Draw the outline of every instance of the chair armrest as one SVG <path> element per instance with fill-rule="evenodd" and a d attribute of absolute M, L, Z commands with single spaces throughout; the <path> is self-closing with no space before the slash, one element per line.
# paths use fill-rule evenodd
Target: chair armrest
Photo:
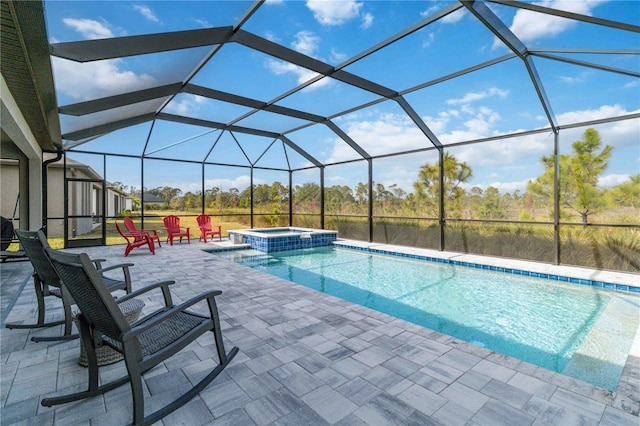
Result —
<path fill-rule="evenodd" d="M 128 331 L 122 334 L 122 341 L 129 340 L 133 338 L 173 316 L 174 316 L 184 311 L 189 307 L 195 304 L 208 299 L 212 299 L 216 296 L 220 295 L 223 292 L 219 290 L 212 290 L 198 295 L 180 304 L 170 308 L 158 315 L 152 316 L 156 313 L 151 313 L 152 318 L 148 321 L 145 321 L 143 324 L 135 325 Z M 211 312 L 212 316 L 218 314 Z M 211 307 L 211 303 L 209 303 L 209 307 Z"/>
<path fill-rule="evenodd" d="M 169 288 L 168 286 L 176 283 L 172 279 L 167 281 L 163 281 L 150 284 L 144 287 L 120 297 L 117 298 L 118 303 L 125 301 L 138 296 L 156 288 L 161 288 L 165 302 L 165 306 L 173 306 L 172 300 Z"/>
<path fill-rule="evenodd" d="M 134 263 L 124 263 L 110 266 L 105 268 L 97 269 L 97 272 L 102 275 L 106 272 L 117 269 L 122 269 L 125 285 L 125 289 L 126 293 L 131 293 L 131 280 L 130 276 L 129 267 L 134 266 Z"/>
<path fill-rule="evenodd" d="M 100 258 L 101 259 L 91 259 L 91 262 L 95 264 L 96 269 L 101 269 L 102 267 L 102 262 L 106 262 L 107 260 L 108 259 L 104 259 Z"/>

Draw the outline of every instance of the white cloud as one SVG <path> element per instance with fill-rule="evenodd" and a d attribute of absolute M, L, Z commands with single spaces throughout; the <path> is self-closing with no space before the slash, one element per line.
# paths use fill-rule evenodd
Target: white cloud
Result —
<path fill-rule="evenodd" d="M 352 0 L 331 1 L 317 0 L 308 0 L 306 4 L 308 8 L 312 11 L 316 20 L 321 24 L 331 26 L 340 25 L 351 19 L 356 18 L 359 14 L 363 4 Z"/>
<path fill-rule="evenodd" d="M 609 174 L 611 175 L 606 175 L 599 178 L 597 185 L 600 188 L 611 188 L 618 185 L 625 183 L 630 182 L 630 174 Z"/>
<path fill-rule="evenodd" d="M 205 180 L 205 187 L 206 189 L 217 187 L 224 191 L 227 191 L 232 188 L 236 188 L 241 191 L 250 186 L 251 179 L 249 175 L 242 175 L 236 177 L 233 179 L 209 179 Z M 196 188 L 199 192 L 202 188 Z"/>
<path fill-rule="evenodd" d="M 525 43 L 532 42 L 544 38 L 551 38 L 576 25 L 577 21 L 569 19 L 522 9 L 519 9 L 515 15 L 510 29 L 519 39 Z M 608 0 L 582 0 L 578 1 L 568 0 L 545 0 L 536 4 L 546 7 L 591 16 L 591 10 L 599 4 Z M 502 45 L 502 42 L 496 38 L 493 47 L 495 48 Z"/>
<path fill-rule="evenodd" d="M 201 96 L 189 94 L 184 94 L 178 99 L 174 98 L 165 108 L 163 111 L 169 113 L 180 115 L 185 115 L 187 116 L 191 114 L 197 109 L 199 105 L 205 104 L 208 100 L 207 98 Z"/>
<path fill-rule="evenodd" d="M 455 99 L 449 99 L 445 102 L 449 105 L 467 104 L 490 97 L 497 96 L 501 98 L 505 98 L 509 93 L 509 91 L 500 89 L 495 87 L 492 87 L 487 90 L 479 92 L 469 92 L 461 98 Z"/>
<path fill-rule="evenodd" d="M 365 29 L 370 28 L 373 24 L 374 18 L 372 14 L 368 13 L 363 13 L 362 18 L 361 28 Z"/>
<path fill-rule="evenodd" d="M 138 12 L 144 17 L 148 20 L 154 22 L 159 22 L 159 20 L 155 15 L 151 8 L 147 6 L 141 5 L 133 5 L 133 9 Z"/>
<path fill-rule="evenodd" d="M 89 62 L 80 64 L 76 62 L 52 56 L 52 62 L 56 86 L 57 89 L 76 100 L 83 100 L 99 98 L 115 94 L 152 87 L 157 84 L 156 80 L 148 74 L 139 75 L 131 71 L 120 69 L 124 62 L 120 59 Z"/>
<path fill-rule="evenodd" d="M 267 68 L 272 72 L 277 75 L 292 74 L 296 76 L 297 82 L 298 84 L 302 84 L 319 75 L 318 73 L 312 71 L 287 62 L 269 59 L 266 62 Z M 323 78 L 305 89 L 307 89 L 323 87 L 331 83 L 331 80 L 327 78 Z"/>
<path fill-rule="evenodd" d="M 585 82 L 588 78 L 591 73 L 589 72 L 582 72 L 575 76 L 558 76 L 557 78 L 562 82 L 566 84 L 580 84 Z"/>
<path fill-rule="evenodd" d="M 205 28 L 211 28 L 212 26 L 213 25 L 206 20 L 197 18 L 192 18 L 192 21 L 198 24 L 200 27 Z"/>
<path fill-rule="evenodd" d="M 94 39 L 111 38 L 115 36 L 110 29 L 104 24 L 94 20 L 88 19 L 64 18 L 63 22 L 65 25 L 73 29 L 82 35 L 85 39 Z"/>
<path fill-rule="evenodd" d="M 348 57 L 346 54 L 338 51 L 334 48 L 332 48 L 330 57 L 332 63 L 340 63 L 347 59 Z"/>
<path fill-rule="evenodd" d="M 423 38 L 422 43 L 422 47 L 428 47 L 434 42 L 435 38 L 435 36 L 433 32 L 430 32 Z"/>
<path fill-rule="evenodd" d="M 568 124 L 594 120 L 605 118 L 616 117 L 634 113 L 634 111 L 628 111 L 619 104 L 613 105 L 603 105 L 597 109 L 572 111 L 557 115 L 557 120 L 559 124 Z"/>
<path fill-rule="evenodd" d="M 314 55 L 318 49 L 320 38 L 311 31 L 299 31 L 295 36 L 295 41 L 291 44 L 293 49 L 308 56 L 314 56 Z"/>
<path fill-rule="evenodd" d="M 461 8 L 437 21 L 445 24 L 449 24 L 456 23 L 463 19 L 467 12 L 465 8 Z"/>

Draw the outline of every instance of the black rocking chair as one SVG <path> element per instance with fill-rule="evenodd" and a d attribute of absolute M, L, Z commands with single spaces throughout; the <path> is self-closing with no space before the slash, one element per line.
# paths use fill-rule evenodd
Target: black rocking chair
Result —
<path fill-rule="evenodd" d="M 36 324 L 28 324 L 10 323 L 5 326 L 10 329 L 26 329 L 51 327 L 64 324 L 64 333 L 60 336 L 34 336 L 31 340 L 36 342 L 47 341 L 69 340 L 78 338 L 78 334 L 72 334 L 73 317 L 70 307 L 75 303 L 62 284 L 58 274 L 52 266 L 44 251 L 49 245 L 42 230 L 36 231 L 16 230 L 15 232 L 25 253 L 26 253 L 34 268 L 33 277 L 38 308 L 38 316 Z M 127 293 L 131 293 L 131 282 L 129 268 L 131 263 L 115 265 L 105 268 L 100 268 L 104 259 L 97 259 L 93 261 L 101 274 L 112 270 L 121 269 L 123 274 L 123 280 L 104 277 L 104 281 L 110 291 L 123 290 Z M 45 323 L 45 298 L 49 296 L 54 296 L 62 299 L 64 319 Z"/>
<path fill-rule="evenodd" d="M 175 281 L 168 281 L 150 285 L 118 299 L 120 301 L 132 298 L 153 289 L 161 288 L 166 306 L 133 323 L 129 324 L 108 291 L 102 278 L 86 254 L 73 254 L 47 249 L 46 253 L 80 310 L 77 318 L 80 325 L 80 334 L 87 353 L 89 381 L 87 390 L 73 394 L 43 399 L 41 405 L 48 406 L 70 402 L 99 395 L 129 382 L 132 390 L 134 425 L 152 424 L 188 402 L 218 376 L 239 351 L 237 347 L 225 352 L 215 298 L 222 291 L 208 291 L 174 307 L 169 287 Z M 218 365 L 193 387 L 174 401 L 145 417 L 142 374 L 174 355 L 208 331 L 212 331 L 219 361 Z M 123 354 L 128 375 L 109 383 L 99 385 L 96 349 L 105 345 Z M 203 315 L 186 309 L 201 301 L 206 301 L 209 315 Z"/>

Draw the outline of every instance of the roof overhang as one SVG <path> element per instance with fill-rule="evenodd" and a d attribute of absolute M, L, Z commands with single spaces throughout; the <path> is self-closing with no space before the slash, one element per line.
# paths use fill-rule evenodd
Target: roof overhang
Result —
<path fill-rule="evenodd" d="M 1 0 L 2 25 L 0 27 L 0 71 L 14 100 L 28 124 L 32 133 L 43 151 L 59 150 L 62 146 L 60 124 L 44 14 L 43 3 L 38 1 L 19 1 Z"/>

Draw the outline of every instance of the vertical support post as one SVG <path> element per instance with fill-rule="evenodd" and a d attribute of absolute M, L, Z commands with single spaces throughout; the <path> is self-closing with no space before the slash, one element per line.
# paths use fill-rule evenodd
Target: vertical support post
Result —
<path fill-rule="evenodd" d="M 559 159 L 560 155 L 559 150 L 559 131 L 554 129 L 554 187 L 553 191 L 554 195 L 553 201 L 554 205 L 554 264 L 560 264 L 560 237 L 559 233 L 560 211 L 559 213 L 560 205 L 560 196 L 559 192 L 560 184 L 560 178 L 559 174 L 560 172 Z"/>
<path fill-rule="evenodd" d="M 444 195 L 444 150 L 441 146 L 439 149 L 438 147 L 439 161 L 439 228 L 439 250 L 444 252 L 445 248 L 445 239 L 446 215 L 444 203 L 445 198 Z"/>
<path fill-rule="evenodd" d="M 325 201 L 324 190 L 325 192 L 324 183 L 324 169 L 325 171 L 324 164 L 320 169 L 320 208 L 321 220 L 320 227 L 321 229 L 325 229 Z"/>
<path fill-rule="evenodd" d="M 144 192 L 144 156 L 140 156 L 141 166 L 141 170 L 140 183 L 141 181 L 140 192 L 141 214 L 141 228 L 145 229 L 144 228 L 145 213 Z"/>
<path fill-rule="evenodd" d="M 254 227 L 254 175 L 254 171 L 253 164 L 250 169 L 250 228 L 253 229 Z"/>
<path fill-rule="evenodd" d="M 373 230 L 374 226 L 373 221 L 373 208 L 374 204 L 373 189 L 373 160 L 370 158 L 367 159 L 368 165 L 368 241 L 373 243 Z"/>
<path fill-rule="evenodd" d="M 102 245 L 106 246 L 106 230 L 108 213 L 107 196 L 107 158 L 106 154 L 103 154 L 103 167 L 102 190 L 102 216 L 100 219 L 102 222 Z M 114 214 L 119 213 L 114 210 Z"/>
<path fill-rule="evenodd" d="M 64 196 L 63 197 L 64 209 L 63 207 L 64 215 L 64 222 L 63 231 L 64 229 L 63 244 L 64 248 L 68 248 L 69 211 L 69 195 L 67 177 L 67 155 L 65 151 L 63 159 L 63 186 L 64 184 L 63 192 Z"/>
<path fill-rule="evenodd" d="M 201 210 L 201 214 L 205 214 L 205 199 L 206 201 L 205 192 L 205 164 L 203 161 L 202 165 L 201 176 L 201 205 L 202 203 Z"/>
<path fill-rule="evenodd" d="M 293 173 L 290 169 L 289 172 L 289 222 L 289 226 L 292 227 L 293 225 L 293 181 L 292 177 Z"/>

